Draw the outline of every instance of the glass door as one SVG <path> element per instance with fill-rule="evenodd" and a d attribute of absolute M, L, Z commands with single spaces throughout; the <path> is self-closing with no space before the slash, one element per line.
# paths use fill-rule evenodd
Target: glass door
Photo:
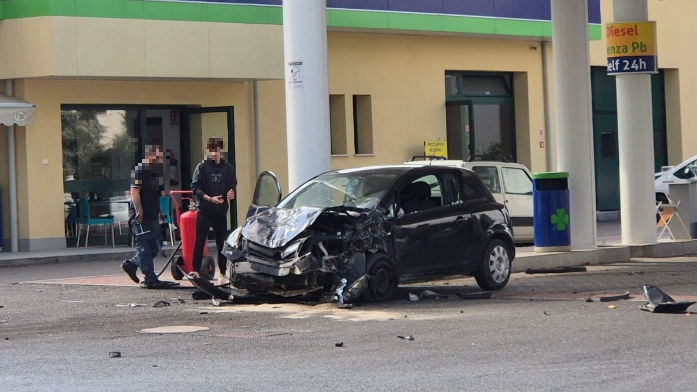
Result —
<path fill-rule="evenodd" d="M 184 128 L 181 133 L 182 159 L 182 170 L 183 188 L 190 189 L 191 177 L 196 166 L 207 157 L 206 142 L 209 137 L 219 137 L 223 139 L 224 143 L 223 159 L 236 167 L 234 120 L 234 107 L 204 107 L 202 108 L 187 108 L 182 111 L 182 123 Z M 231 201 L 228 219 L 228 230 L 232 230 L 238 226 L 237 211 L 237 197 Z M 191 146 L 187 149 L 183 146 Z"/>
<path fill-rule="evenodd" d="M 462 101 L 460 102 L 450 102 L 446 103 L 446 119 L 447 133 L 448 159 L 463 160 L 468 160 L 471 154 L 472 147 L 474 144 L 473 135 L 474 137 L 474 124 L 472 114 L 472 101 Z"/>

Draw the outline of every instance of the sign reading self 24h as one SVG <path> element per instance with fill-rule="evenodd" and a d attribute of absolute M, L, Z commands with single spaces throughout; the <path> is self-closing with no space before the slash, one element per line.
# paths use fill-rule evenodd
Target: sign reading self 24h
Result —
<path fill-rule="evenodd" d="M 644 22 L 635 22 L 611 23 L 606 25 L 607 51 L 607 69 L 609 75 L 625 74 L 648 73 L 658 73 L 656 45 L 655 22 L 652 21 Z"/>

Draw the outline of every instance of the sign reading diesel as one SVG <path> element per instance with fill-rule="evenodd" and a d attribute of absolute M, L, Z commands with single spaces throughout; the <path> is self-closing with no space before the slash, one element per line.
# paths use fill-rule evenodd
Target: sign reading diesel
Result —
<path fill-rule="evenodd" d="M 613 23 L 606 25 L 607 49 L 607 59 L 608 74 L 645 73 L 658 73 L 655 31 L 655 22 L 650 21 L 648 22 L 637 22 Z"/>

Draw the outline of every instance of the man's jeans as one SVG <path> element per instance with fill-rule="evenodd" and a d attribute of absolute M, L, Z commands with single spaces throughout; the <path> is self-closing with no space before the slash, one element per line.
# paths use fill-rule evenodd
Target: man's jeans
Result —
<path fill-rule="evenodd" d="M 136 249 L 136 254 L 132 259 L 126 260 L 126 264 L 134 265 L 140 267 L 141 271 L 145 276 L 144 282 L 146 286 L 159 281 L 155 272 L 154 265 L 154 258 L 159 254 L 162 244 L 162 234 L 161 229 L 157 220 L 147 221 L 143 221 L 142 225 L 138 225 L 134 220 L 130 222 L 130 228 L 132 233 L 135 237 Z"/>

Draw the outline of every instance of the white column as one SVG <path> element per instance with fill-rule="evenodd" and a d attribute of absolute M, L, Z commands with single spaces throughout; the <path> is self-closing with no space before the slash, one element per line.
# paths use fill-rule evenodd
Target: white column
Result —
<path fill-rule="evenodd" d="M 556 100 L 557 170 L 569 173 L 571 247 L 575 249 L 591 248 L 596 246 L 596 222 L 592 119 L 590 91 L 590 70 L 588 28 L 588 11 L 587 0 L 552 0 L 551 7 L 553 36 L 554 78 Z"/>
<path fill-rule="evenodd" d="M 618 120 L 618 136 L 619 152 L 622 243 L 626 245 L 657 243 L 655 212 L 654 159 L 651 83 L 651 74 L 615 75 L 616 81 Z M 647 0 L 614 0 L 614 22 L 648 21 Z"/>
<path fill-rule="evenodd" d="M 10 248 L 11 252 L 18 252 L 18 216 L 17 193 L 16 160 L 15 125 L 7 126 L 8 160 L 9 182 L 10 238 Z M 13 96 L 13 80 L 5 80 L 5 94 L 9 96 Z"/>
<path fill-rule="evenodd" d="M 330 141 L 327 43 L 326 0 L 283 0 L 284 55 L 285 63 L 287 138 L 289 189 L 292 190 L 310 178 L 331 168 L 331 146 Z"/>

